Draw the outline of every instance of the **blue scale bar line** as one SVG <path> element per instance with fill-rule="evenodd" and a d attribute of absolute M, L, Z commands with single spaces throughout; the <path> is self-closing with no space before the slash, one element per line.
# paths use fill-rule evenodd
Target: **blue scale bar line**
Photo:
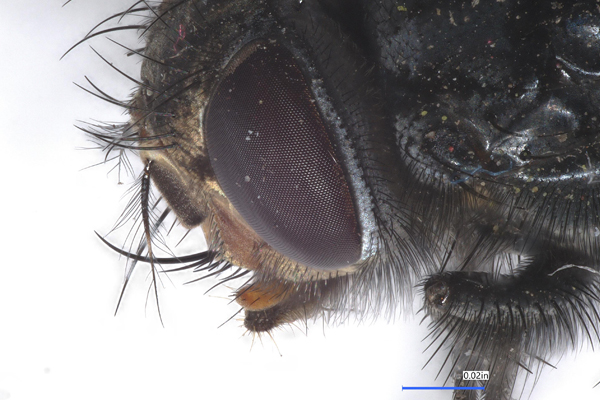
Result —
<path fill-rule="evenodd" d="M 402 386 L 402 390 L 456 390 L 482 390 L 486 389 L 482 386 L 483 387 L 442 387 L 426 386 L 420 387 Z"/>

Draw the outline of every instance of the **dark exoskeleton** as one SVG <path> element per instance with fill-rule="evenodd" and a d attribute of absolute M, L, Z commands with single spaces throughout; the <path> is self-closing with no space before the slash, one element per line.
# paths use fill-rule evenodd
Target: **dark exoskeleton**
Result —
<path fill-rule="evenodd" d="M 459 378 L 462 371 L 490 371 L 485 391 L 455 391 L 455 399 L 511 399 L 518 372 L 533 373 L 551 357 L 583 341 L 599 341 L 600 177 L 600 11 L 596 1 L 438 0 L 172 0 L 153 8 L 137 5 L 152 14 L 142 27 L 147 46 L 143 50 L 142 81 L 129 105 L 131 120 L 119 130 L 89 131 L 110 148 L 137 148 L 146 167 L 139 195 L 149 256 L 133 256 L 154 263 L 181 263 L 206 271 L 227 272 L 234 266 L 252 271 L 251 278 L 239 288 L 235 296 L 245 310 L 245 328 L 260 333 L 293 321 L 323 315 L 334 321 L 403 309 L 421 289 L 434 352 L 450 354 L 446 361 L 457 386 L 474 385 Z M 152 236 L 160 221 L 152 223 L 148 210 L 149 181 L 156 187 L 185 227 L 202 226 L 211 246 L 208 251 L 185 259 L 158 259 L 152 252 Z"/>

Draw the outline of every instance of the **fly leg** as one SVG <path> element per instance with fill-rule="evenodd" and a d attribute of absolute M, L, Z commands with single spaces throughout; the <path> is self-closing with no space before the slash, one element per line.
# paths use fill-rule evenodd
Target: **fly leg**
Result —
<path fill-rule="evenodd" d="M 426 314 L 432 319 L 430 326 L 431 336 L 438 349 L 449 347 L 452 361 L 452 376 L 461 376 L 463 371 L 489 371 L 489 381 L 484 382 L 486 399 L 510 400 L 519 368 L 533 374 L 537 365 L 551 354 L 559 354 L 569 347 L 576 348 L 582 340 L 599 341 L 600 276 L 593 261 L 588 257 L 561 249 L 545 249 L 531 256 L 531 262 L 518 267 L 514 274 L 504 275 L 481 272 L 447 272 L 431 276 L 424 286 Z M 455 392 L 455 399 L 477 399 L 481 392 L 469 392 L 465 390 Z M 457 386 L 472 386 L 473 382 L 457 380 Z"/>

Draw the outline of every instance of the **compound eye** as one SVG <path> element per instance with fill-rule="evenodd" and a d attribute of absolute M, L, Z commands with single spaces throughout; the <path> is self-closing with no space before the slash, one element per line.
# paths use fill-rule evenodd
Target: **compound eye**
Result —
<path fill-rule="evenodd" d="M 350 190 L 341 164 L 335 150 L 330 132 L 319 111 L 307 80 L 291 52 L 279 44 L 262 42 L 249 43 L 230 62 L 222 79 L 215 88 L 206 110 L 204 128 L 210 162 L 223 192 L 252 229 L 279 253 L 307 266 L 325 270 L 335 269 L 353 264 L 361 258 L 361 234 Z"/>

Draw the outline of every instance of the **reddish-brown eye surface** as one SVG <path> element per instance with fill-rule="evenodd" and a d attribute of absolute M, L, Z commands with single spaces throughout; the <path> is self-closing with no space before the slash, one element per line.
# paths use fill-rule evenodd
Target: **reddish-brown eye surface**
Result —
<path fill-rule="evenodd" d="M 351 194 L 327 127 L 320 114 L 306 78 L 290 51 L 277 44 L 267 43 L 252 43 L 242 50 L 230 64 L 227 75 L 222 78 L 212 95 L 205 116 L 205 136 L 211 165 L 225 194 L 249 225 L 271 246 L 283 255 L 310 267 L 327 270 L 343 267 L 357 262 L 361 256 L 361 235 Z"/>

